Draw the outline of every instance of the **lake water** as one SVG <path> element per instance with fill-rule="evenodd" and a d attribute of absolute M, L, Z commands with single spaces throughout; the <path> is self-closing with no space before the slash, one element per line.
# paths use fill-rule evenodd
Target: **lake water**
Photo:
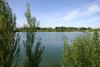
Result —
<path fill-rule="evenodd" d="M 61 55 L 64 43 L 64 37 L 67 37 L 69 43 L 71 43 L 72 40 L 76 37 L 80 35 L 82 35 L 85 33 L 81 32 L 37 32 L 35 36 L 37 38 L 35 39 L 41 38 L 41 45 L 44 45 L 45 47 L 42 57 L 42 59 L 39 66 L 42 67 L 60 67 L 61 59 Z M 20 42 L 21 46 L 21 54 L 23 55 L 22 58 L 24 58 L 24 51 L 23 47 L 25 47 L 21 44 L 24 43 L 21 41 L 25 40 L 25 32 L 23 33 L 24 32 L 19 32 L 21 33 L 17 33 L 19 34 L 21 38 Z"/>

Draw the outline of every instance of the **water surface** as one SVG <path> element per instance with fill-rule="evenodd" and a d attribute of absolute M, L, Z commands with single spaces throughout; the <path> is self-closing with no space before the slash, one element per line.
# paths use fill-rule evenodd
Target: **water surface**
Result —
<path fill-rule="evenodd" d="M 42 61 L 41 61 L 39 66 L 42 67 L 60 67 L 61 59 L 61 55 L 63 47 L 64 41 L 64 37 L 67 37 L 69 43 L 71 43 L 71 41 L 77 36 L 85 34 L 82 32 L 37 32 L 35 35 L 35 37 L 36 39 L 41 38 L 41 45 L 44 45 L 45 47 L 45 49 L 42 56 Z M 25 32 L 19 32 L 21 33 L 17 33 L 20 35 L 21 39 L 20 41 L 21 45 L 21 54 L 23 55 L 22 58 L 24 58 L 24 54 L 25 56 L 24 52 L 25 53 L 24 51 L 24 47 L 22 43 L 23 43 L 24 40 L 25 42 Z"/>

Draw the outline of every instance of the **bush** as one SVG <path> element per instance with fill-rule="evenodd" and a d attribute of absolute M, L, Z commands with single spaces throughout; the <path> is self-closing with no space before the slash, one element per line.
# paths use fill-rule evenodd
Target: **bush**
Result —
<path fill-rule="evenodd" d="M 87 34 L 76 37 L 73 41 L 72 44 L 69 45 L 65 39 L 64 43 L 63 54 L 62 58 L 62 62 L 61 66 L 64 67 L 100 67 L 100 43 L 99 36 L 98 32 L 94 32 L 91 34 Z"/>

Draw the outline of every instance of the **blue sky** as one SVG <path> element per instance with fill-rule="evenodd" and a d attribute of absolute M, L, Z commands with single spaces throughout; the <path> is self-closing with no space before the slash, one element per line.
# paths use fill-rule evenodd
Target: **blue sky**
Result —
<path fill-rule="evenodd" d="M 100 28 L 100 0 L 29 0 L 30 5 L 31 9 L 32 16 L 38 17 L 37 18 L 40 22 L 40 27 L 52 27 L 59 26 L 74 27 L 85 27 Z M 26 20 L 24 16 L 26 4 L 27 0 L 7 0 L 9 4 L 12 9 L 12 11 L 16 14 L 17 18 L 17 27 L 21 27 L 25 24 L 27 24 L 26 21 Z"/>

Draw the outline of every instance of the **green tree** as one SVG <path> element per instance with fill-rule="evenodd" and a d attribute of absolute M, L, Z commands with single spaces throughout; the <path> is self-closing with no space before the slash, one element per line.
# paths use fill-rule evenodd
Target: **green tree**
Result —
<path fill-rule="evenodd" d="M 30 28 L 34 28 L 38 27 L 39 25 L 39 21 L 37 21 L 36 17 L 32 17 L 31 15 L 31 11 L 30 8 L 29 3 L 27 3 L 26 8 L 25 16 L 27 20 L 27 22 Z M 35 31 L 36 31 L 37 30 L 35 30 Z M 34 30 L 34 29 L 33 29 L 33 30 Z"/>
<path fill-rule="evenodd" d="M 27 20 L 27 22 L 29 26 L 30 29 L 29 30 L 26 34 L 26 41 L 24 42 L 26 55 L 25 67 L 39 67 L 39 64 L 41 60 L 41 56 L 43 52 L 44 49 L 45 48 L 41 46 L 41 40 L 40 38 L 38 42 L 37 40 L 36 46 L 34 42 L 36 41 L 35 36 L 35 32 L 37 31 L 36 27 L 37 28 L 39 23 L 36 18 L 31 16 L 31 13 L 29 3 L 27 3 L 26 12 L 25 11 L 25 16 Z M 32 51 L 32 49 L 34 46 L 34 51 Z M 34 33 L 33 31 L 34 29 Z"/>
<path fill-rule="evenodd" d="M 0 67 L 11 67 L 11 66 L 13 63 L 15 59 L 18 55 L 19 51 L 19 38 L 17 35 L 15 39 L 15 30 L 16 26 L 15 28 L 16 22 L 16 18 L 14 14 L 13 16 L 11 9 L 6 1 L 7 0 L 0 0 Z"/>

